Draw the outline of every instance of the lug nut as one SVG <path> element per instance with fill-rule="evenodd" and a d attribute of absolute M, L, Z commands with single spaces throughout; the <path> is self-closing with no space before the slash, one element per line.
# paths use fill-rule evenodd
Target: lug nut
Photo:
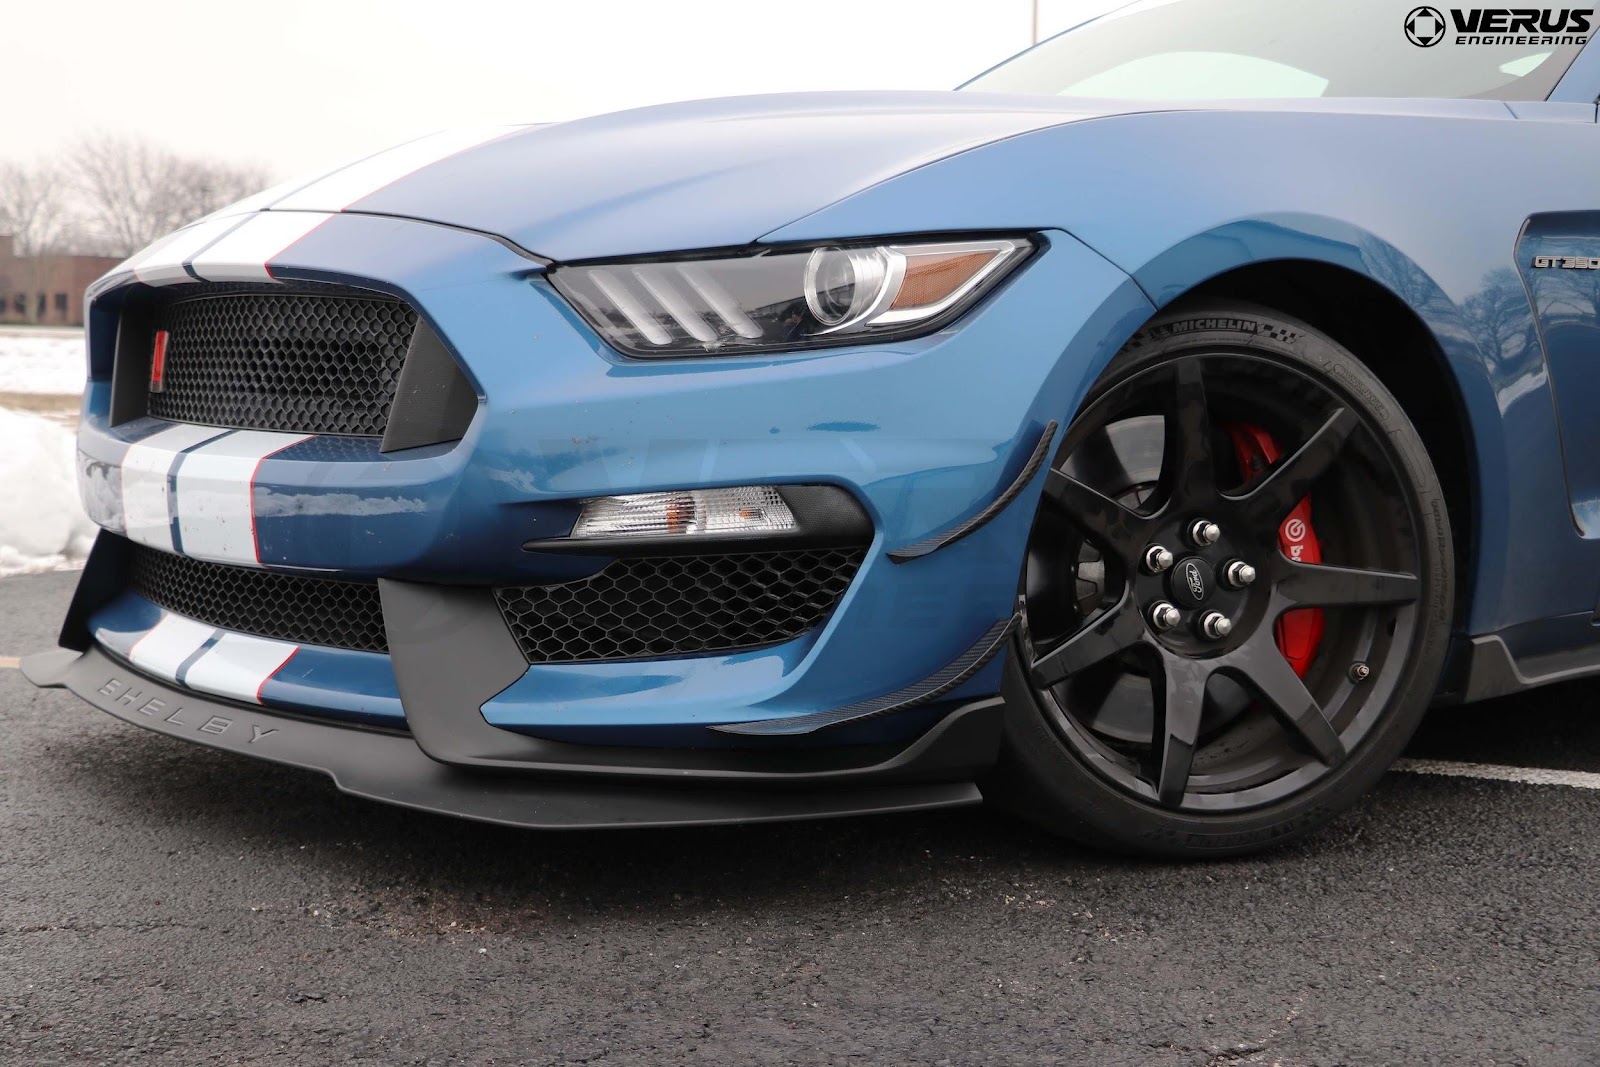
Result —
<path fill-rule="evenodd" d="M 1175 557 L 1171 551 L 1160 545 L 1152 545 L 1144 552 L 1143 564 L 1147 572 L 1153 574 L 1163 573 L 1172 567 Z"/>
<path fill-rule="evenodd" d="M 1200 629 L 1205 637 L 1214 640 L 1220 640 L 1227 637 L 1231 633 L 1232 624 L 1229 618 L 1216 611 L 1209 611 L 1201 618 Z"/>
<path fill-rule="evenodd" d="M 1257 571 L 1253 566 L 1241 560 L 1235 560 L 1226 565 L 1224 576 L 1227 584 L 1234 588 L 1243 588 L 1252 584 L 1257 576 Z"/>
<path fill-rule="evenodd" d="M 1192 522 L 1188 529 L 1188 537 L 1197 547 L 1206 547 L 1214 544 L 1221 538 L 1221 529 L 1216 523 L 1202 519 Z"/>
<path fill-rule="evenodd" d="M 1166 632 L 1178 625 L 1181 620 L 1181 614 L 1178 608 L 1170 603 L 1162 601 L 1155 604 L 1149 609 L 1149 621 L 1152 628 L 1159 632 Z"/>
<path fill-rule="evenodd" d="M 1371 672 L 1369 665 L 1363 662 L 1358 662 L 1353 664 L 1349 671 L 1349 678 L 1354 684 L 1359 684 L 1367 680 Z"/>

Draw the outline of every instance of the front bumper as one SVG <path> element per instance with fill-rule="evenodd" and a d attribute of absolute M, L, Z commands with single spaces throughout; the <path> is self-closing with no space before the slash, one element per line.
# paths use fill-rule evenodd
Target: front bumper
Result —
<path fill-rule="evenodd" d="M 993 758 L 999 735 L 999 700 L 977 701 L 952 712 L 915 744 L 855 766 L 815 769 L 755 770 L 701 761 L 699 765 L 623 766 L 629 754 L 610 751 L 594 753 L 555 743 L 548 754 L 568 766 L 568 774 L 539 776 L 473 773 L 438 761 L 406 733 L 349 727 L 221 703 L 150 680 L 96 648 L 80 653 L 62 649 L 37 654 L 22 661 L 24 674 L 37 686 L 66 688 L 113 717 L 166 735 L 229 752 L 326 773 L 343 792 L 391 804 L 498 824 L 544 829 L 680 826 L 773 821 L 969 806 L 982 800 L 970 776 Z"/>
<path fill-rule="evenodd" d="M 890 554 L 960 526 L 1002 495 L 1047 425 L 1075 407 L 1097 372 L 1151 309 L 1129 278 L 1064 233 L 964 322 L 924 339 L 800 355 L 644 362 L 612 353 L 544 282 L 541 268 L 485 236 L 394 218 L 336 214 L 271 262 L 272 279 L 358 287 L 402 298 L 442 337 L 479 394 L 478 409 L 462 441 L 379 455 L 320 437 L 261 461 L 254 473 L 250 535 L 260 566 L 308 575 L 374 578 L 396 586 L 477 590 L 560 580 L 596 570 L 606 559 L 525 549 L 529 541 L 565 536 L 584 496 L 744 484 L 834 484 L 854 495 L 872 520 L 873 540 L 848 592 L 821 628 L 779 646 L 732 654 L 566 664 L 504 663 L 492 686 L 446 666 L 452 708 L 511 748 L 520 743 L 634 750 L 735 751 L 754 764 L 781 739 L 734 736 L 725 728 L 795 720 L 909 691 L 946 671 L 1013 614 L 1017 576 L 1039 489 L 1036 480 L 972 535 L 936 552 L 895 563 Z M 423 668 L 403 656 L 310 648 L 295 657 L 293 686 L 254 691 L 269 709 L 407 729 L 419 742 L 407 680 Z M 80 440 L 88 496 L 105 495 L 130 446 L 152 427 L 108 419 L 118 294 L 135 284 L 126 279 L 99 288 L 90 318 L 91 377 Z M 998 692 L 999 665 L 992 661 L 928 704 L 796 746 L 870 750 L 879 744 L 905 749 L 955 710 Z M 123 653 L 150 625 L 112 579 L 81 598 L 63 642 L 89 656 Z"/>

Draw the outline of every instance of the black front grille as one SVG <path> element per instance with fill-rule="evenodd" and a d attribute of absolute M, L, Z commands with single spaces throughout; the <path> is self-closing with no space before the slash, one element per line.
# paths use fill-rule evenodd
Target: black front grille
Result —
<path fill-rule="evenodd" d="M 130 588 L 153 603 L 214 627 L 303 644 L 379 652 L 388 651 L 377 583 L 303 577 L 195 560 L 133 545 L 129 577 Z"/>
<path fill-rule="evenodd" d="M 616 560 L 589 578 L 564 584 L 496 589 L 496 597 L 504 617 L 530 664 L 645 658 L 731 651 L 764 646 L 796 638 L 822 623 L 846 590 L 865 556 L 864 548 L 778 551 L 732 555 L 653 557 Z"/>
<path fill-rule="evenodd" d="M 384 432 L 404 359 L 417 321 L 416 312 L 403 302 L 373 296 L 232 286 L 195 287 L 154 309 L 154 328 L 169 333 L 162 392 L 150 393 L 148 413 L 165 420 L 225 427 L 303 433 L 381 436 Z"/>

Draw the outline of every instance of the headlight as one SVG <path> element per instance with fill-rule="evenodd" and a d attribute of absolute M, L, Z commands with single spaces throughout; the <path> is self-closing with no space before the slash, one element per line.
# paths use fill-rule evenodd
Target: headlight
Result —
<path fill-rule="evenodd" d="M 764 250 L 742 255 L 561 267 L 551 270 L 549 280 L 614 347 L 637 356 L 689 356 L 735 354 L 756 350 L 797 349 L 911 336 L 935 330 L 956 318 L 1022 263 L 1035 248 L 1031 239 L 1008 237 L 950 241 Z"/>

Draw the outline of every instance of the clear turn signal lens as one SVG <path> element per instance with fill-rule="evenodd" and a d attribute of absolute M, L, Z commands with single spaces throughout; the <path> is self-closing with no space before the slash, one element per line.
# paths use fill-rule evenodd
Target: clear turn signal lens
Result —
<path fill-rule="evenodd" d="M 688 490 L 601 497 L 584 501 L 577 521 L 570 535 L 570 539 L 637 538 L 659 538 L 666 535 L 773 533 L 795 530 L 797 524 L 790 509 L 776 489 L 767 485 L 702 490 Z"/>

